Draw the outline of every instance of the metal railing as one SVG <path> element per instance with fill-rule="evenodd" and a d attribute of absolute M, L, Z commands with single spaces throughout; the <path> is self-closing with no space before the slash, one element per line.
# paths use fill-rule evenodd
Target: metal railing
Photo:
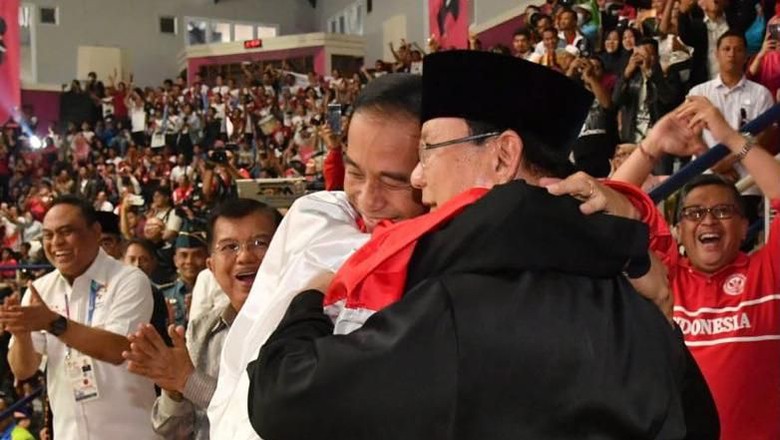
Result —
<path fill-rule="evenodd" d="M 703 173 L 729 154 L 729 149 L 722 144 L 719 144 L 702 155 L 695 160 L 689 163 L 667 179 L 661 184 L 650 192 L 650 197 L 655 203 L 659 203 L 667 198 L 681 188 L 694 177 Z M 755 135 L 763 131 L 776 121 L 780 119 L 780 104 L 776 104 L 760 115 L 756 118 L 744 125 L 741 130 Z"/>
<path fill-rule="evenodd" d="M 29 395 L 21 399 L 10 406 L 4 411 L 0 413 L 0 422 L 12 416 L 14 412 L 30 403 L 36 398 L 42 395 L 45 387 L 40 387 Z"/>

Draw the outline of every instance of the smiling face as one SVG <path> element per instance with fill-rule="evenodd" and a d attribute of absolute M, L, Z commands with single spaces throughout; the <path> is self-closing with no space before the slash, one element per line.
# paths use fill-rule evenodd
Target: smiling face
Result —
<path fill-rule="evenodd" d="M 746 235 L 748 227 L 748 221 L 740 212 L 734 212 L 731 218 L 717 219 L 713 213 L 708 213 L 698 220 L 689 219 L 683 216 L 679 223 L 680 238 L 693 267 L 705 273 L 713 273 L 734 261 L 739 253 L 740 246 Z M 683 212 L 688 208 L 694 207 L 709 208 L 720 206 L 730 206 L 736 209 L 737 204 L 732 190 L 718 185 L 706 185 L 695 188 L 689 192 L 683 203 Z"/>
<path fill-rule="evenodd" d="M 423 203 L 433 210 L 470 188 L 477 187 L 490 188 L 495 185 L 491 171 L 492 151 L 486 144 L 478 145 L 472 142 L 463 142 L 449 146 L 427 150 L 421 147 L 419 154 L 420 160 L 412 175 L 412 184 L 421 190 Z M 433 144 L 466 137 L 471 134 L 466 121 L 459 118 L 435 118 L 425 122 L 423 126 L 421 140 L 429 144 Z"/>
<path fill-rule="evenodd" d="M 191 285 L 193 285 L 199 273 L 206 268 L 206 259 L 208 255 L 206 248 L 202 247 L 195 247 L 193 248 L 177 248 L 174 255 L 174 263 L 181 278 Z"/>
<path fill-rule="evenodd" d="M 221 288 L 228 296 L 232 305 L 236 311 L 240 310 L 248 296 L 255 278 L 275 231 L 275 225 L 273 219 L 267 214 L 261 211 L 256 211 L 248 215 L 240 218 L 218 217 L 214 224 L 212 252 L 207 261 L 208 266 Z"/>
<path fill-rule="evenodd" d="M 369 232 L 382 220 L 400 220 L 418 216 L 426 211 L 420 202 L 419 193 L 410 185 L 410 176 L 418 160 L 418 149 L 420 127 L 419 123 L 409 116 L 401 115 L 392 116 L 375 112 L 370 109 L 355 114 L 349 126 L 348 137 L 348 147 L 344 158 L 346 169 L 344 188 L 350 202 L 362 217 Z"/>
<path fill-rule="evenodd" d="M 99 247 L 99 241 L 101 233 L 100 225 L 96 222 L 92 225 L 88 225 L 78 207 L 67 204 L 60 204 L 53 207 L 46 213 L 43 223 L 43 247 L 47 258 L 66 279 L 72 280 L 86 271 L 97 255 Z"/>
<path fill-rule="evenodd" d="M 620 42 L 620 35 L 618 31 L 614 30 L 609 32 L 605 40 L 604 44 L 604 48 L 606 52 L 611 54 L 616 52 L 619 48 Z"/>
<path fill-rule="evenodd" d="M 147 276 L 151 276 L 156 267 L 156 260 L 155 256 L 147 251 L 145 247 L 136 243 L 128 245 L 123 258 L 123 262 L 126 264 L 137 267 L 144 272 Z"/>

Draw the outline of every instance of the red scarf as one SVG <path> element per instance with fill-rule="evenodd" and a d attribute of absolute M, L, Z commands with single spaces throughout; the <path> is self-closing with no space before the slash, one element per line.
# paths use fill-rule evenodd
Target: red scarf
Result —
<path fill-rule="evenodd" d="M 369 241 L 352 255 L 337 272 L 324 301 L 325 307 L 346 299 L 345 307 L 351 309 L 360 308 L 378 311 L 400 299 L 403 294 L 406 281 L 408 265 L 418 241 L 421 237 L 446 223 L 489 191 L 484 188 L 473 188 L 452 199 L 433 212 L 386 227 L 377 228 Z"/>

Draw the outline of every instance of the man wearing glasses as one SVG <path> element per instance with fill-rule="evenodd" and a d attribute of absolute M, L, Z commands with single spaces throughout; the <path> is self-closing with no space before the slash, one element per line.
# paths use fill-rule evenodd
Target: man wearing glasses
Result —
<path fill-rule="evenodd" d="M 608 215 L 584 215 L 575 199 L 554 197 L 541 187 L 545 178 L 566 176 L 572 167 L 567 158 L 594 97 L 566 77 L 530 62 L 486 52 L 450 51 L 427 56 L 424 63 L 420 158 L 410 180 L 432 212 L 380 230 L 342 266 L 324 295 L 311 289 L 294 298 L 282 322 L 247 370 L 250 380 L 248 407 L 251 424 L 261 438 L 290 440 L 315 438 L 538 439 L 716 438 L 718 428 L 706 387 L 663 313 L 633 290 L 624 274 L 637 278 L 648 273 L 647 232 L 640 223 Z M 342 303 L 345 311 L 334 324 L 322 308 Z M 490 78 L 483 88 L 473 90 L 473 79 Z M 581 201 L 594 197 L 594 186 L 578 195 Z M 698 391 L 683 396 L 694 382 Z"/>
<path fill-rule="evenodd" d="M 217 207 L 210 217 L 208 241 L 211 253 L 206 263 L 229 300 L 228 306 L 211 310 L 190 321 L 186 333 L 183 327 L 170 326 L 168 331 L 174 346 L 169 348 L 151 325 L 144 325 L 128 337 L 132 347 L 122 355 L 128 360 L 128 370 L 153 380 L 163 391 L 155 402 L 152 412 L 152 420 L 155 432 L 165 438 L 209 439 L 209 426 L 206 410 L 216 389 L 221 350 L 229 329 L 248 296 L 253 282 L 279 221 L 279 213 L 259 201 L 247 199 L 227 200 Z"/>
<path fill-rule="evenodd" d="M 780 438 L 780 392 L 780 369 L 776 361 L 780 356 L 780 236 L 780 216 L 776 215 L 770 226 L 769 238 L 762 248 L 748 255 L 739 251 L 749 226 L 739 192 L 732 185 L 716 175 L 702 175 L 689 183 L 682 191 L 677 226 L 679 244 L 673 237 L 662 216 L 650 202 L 636 203 L 651 231 L 651 248 L 661 255 L 667 267 L 674 295 L 674 317 L 713 394 L 721 422 L 723 439 Z M 709 130 L 716 142 L 721 142 L 731 150 L 733 159 L 746 169 L 776 211 L 780 208 L 780 165 L 750 137 L 737 132 L 705 97 L 690 97 L 680 108 L 659 121 L 642 144 L 615 173 L 614 179 L 637 184 L 647 177 L 654 163 L 665 154 L 688 156 L 702 147 L 698 134 L 703 127 Z M 680 254 L 679 243 L 685 250 Z"/>

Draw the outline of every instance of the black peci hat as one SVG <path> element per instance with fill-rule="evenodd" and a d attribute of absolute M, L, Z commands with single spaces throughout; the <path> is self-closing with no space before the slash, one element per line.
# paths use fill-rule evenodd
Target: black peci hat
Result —
<path fill-rule="evenodd" d="M 568 154 L 581 129 L 594 98 L 585 88 L 563 75 L 543 66 L 514 57 L 489 52 L 457 50 L 431 54 L 424 58 L 422 122 L 441 117 L 452 117 L 492 124 L 502 129 L 511 129 L 521 134 L 530 132 L 557 154 Z"/>
<path fill-rule="evenodd" d="M 120 235 L 119 221 L 119 217 L 112 212 L 102 211 L 97 211 L 96 214 L 98 222 L 101 226 L 102 232 L 106 234 L 110 234 L 119 236 Z"/>

